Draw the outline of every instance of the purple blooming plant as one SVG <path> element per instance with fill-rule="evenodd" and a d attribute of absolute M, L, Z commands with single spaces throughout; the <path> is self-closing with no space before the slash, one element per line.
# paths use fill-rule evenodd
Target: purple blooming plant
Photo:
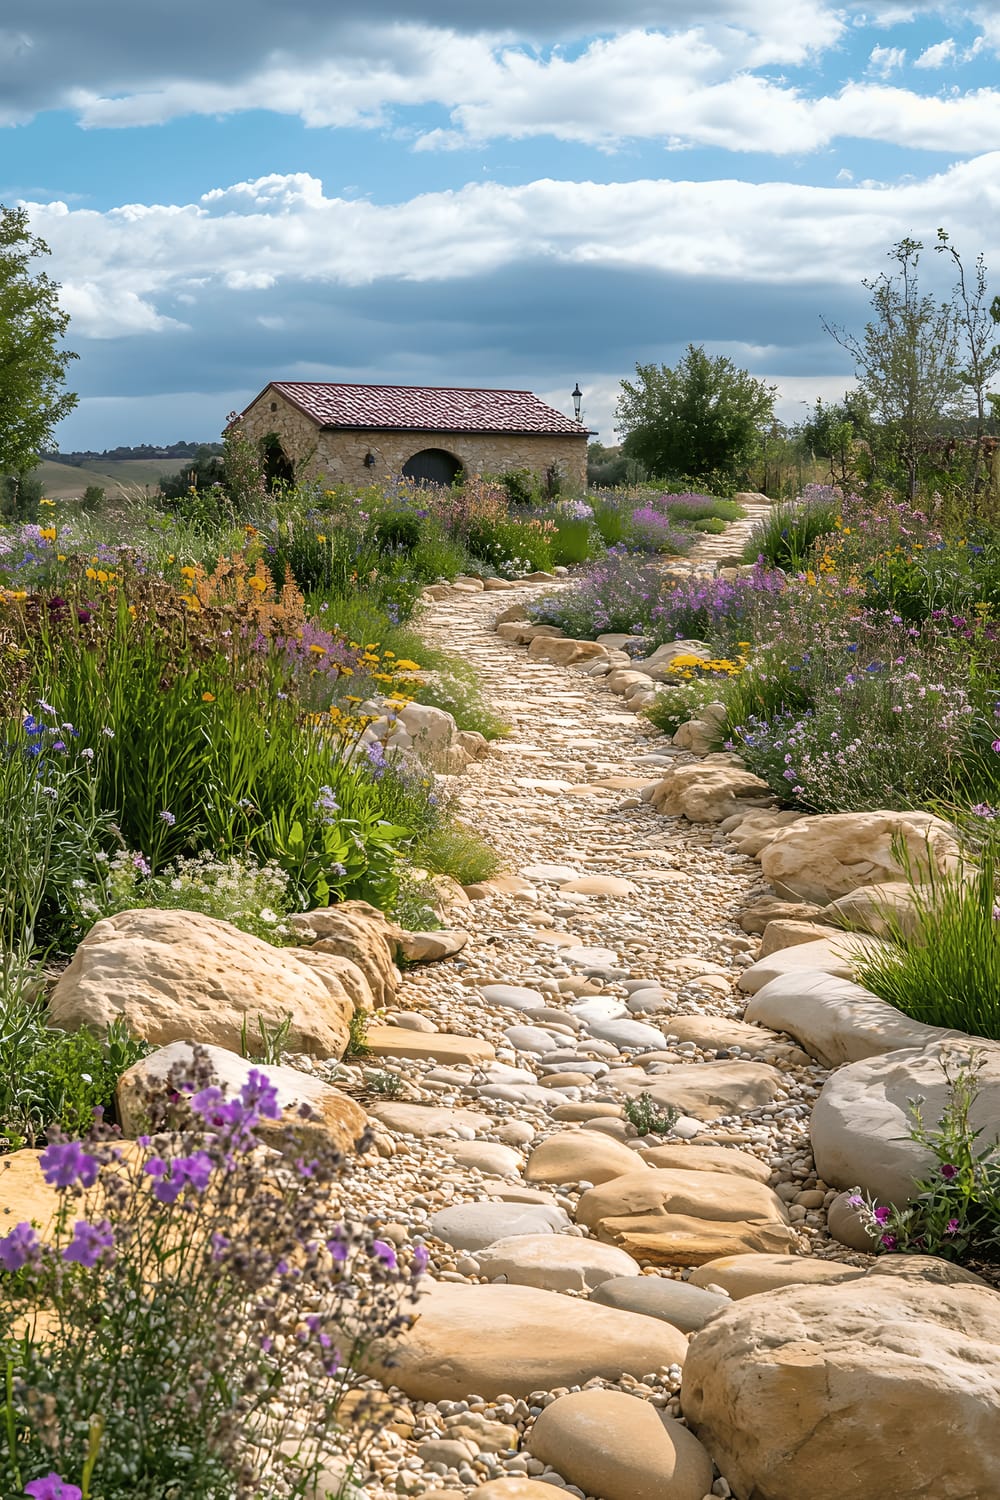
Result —
<path fill-rule="evenodd" d="M 343 1179 L 345 1163 L 325 1124 L 306 1107 L 286 1114 L 265 1069 L 251 1068 L 235 1091 L 218 1084 L 204 1050 L 196 1048 L 163 1079 L 138 1084 L 129 1102 L 141 1133 L 128 1145 L 98 1121 L 83 1141 L 54 1137 L 39 1161 L 60 1203 L 47 1231 L 20 1222 L 0 1237 L 0 1328 L 32 1330 L 2 1339 L 8 1371 L 8 1439 L 0 1447 L 0 1495 L 35 1500 L 133 1500 L 138 1495 L 197 1495 L 200 1500 L 250 1500 L 263 1494 L 304 1495 L 335 1454 L 362 1439 L 366 1408 L 352 1406 L 350 1434 L 338 1433 L 337 1410 L 345 1392 L 360 1381 L 368 1345 L 390 1343 L 411 1321 L 407 1309 L 428 1259 L 425 1248 L 391 1245 L 365 1219 L 365 1199 Z M 362 1135 L 352 1152 L 362 1163 L 371 1143 Z"/>

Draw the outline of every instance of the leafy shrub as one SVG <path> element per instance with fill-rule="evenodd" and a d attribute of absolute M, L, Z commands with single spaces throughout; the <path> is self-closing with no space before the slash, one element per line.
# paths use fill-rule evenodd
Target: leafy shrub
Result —
<path fill-rule="evenodd" d="M 655 700 L 642 711 L 653 725 L 663 733 L 673 735 L 683 723 L 698 717 L 699 712 L 707 703 L 719 700 L 721 688 L 719 679 L 708 676 L 698 676 L 688 680 L 658 688 Z"/>
<path fill-rule="evenodd" d="M 653 565 L 627 554 L 612 552 L 598 562 L 589 565 L 574 584 L 554 595 L 532 603 L 528 611 L 532 619 L 558 625 L 574 638 L 591 638 L 602 633 L 614 632 L 646 634 L 655 604 L 663 585 L 662 575 Z"/>
<path fill-rule="evenodd" d="M 401 1266 L 395 1249 L 364 1226 L 332 1220 L 329 1204 L 343 1163 L 324 1134 L 301 1122 L 283 1129 L 276 1092 L 257 1070 L 234 1098 L 216 1086 L 203 1052 L 136 1099 L 147 1132 L 135 1147 L 123 1147 L 100 1125 L 81 1139 L 58 1134 L 40 1158 L 42 1171 L 60 1195 L 60 1210 L 43 1237 L 24 1222 L 1 1238 L 0 1324 L 6 1368 L 5 1441 L 0 1448 L 0 1490 L 13 1498 L 48 1475 L 104 1500 L 191 1495 L 203 1500 L 249 1500 L 264 1493 L 305 1497 L 332 1450 L 339 1401 L 356 1378 L 362 1353 L 373 1340 L 387 1340 L 408 1321 L 403 1308 L 427 1255 L 418 1246 Z M 256 1149 L 265 1135 L 282 1153 L 277 1159 Z M 311 1409 L 304 1425 L 293 1417 L 306 1399 Z"/>
<path fill-rule="evenodd" d="M 93 1122 L 95 1110 L 102 1110 L 107 1118 L 113 1117 L 115 1090 L 120 1074 L 150 1050 L 145 1043 L 133 1038 L 122 1021 L 112 1022 L 104 1038 L 85 1030 L 69 1033 L 47 1026 L 41 1004 L 9 999 L 0 1013 L 0 1135 L 8 1149 L 37 1145 L 54 1124 L 69 1133 L 86 1132 Z"/>
<path fill-rule="evenodd" d="M 628 1122 L 634 1126 L 641 1136 L 670 1134 L 678 1118 L 679 1113 L 673 1106 L 663 1107 L 657 1104 L 648 1093 L 643 1093 L 625 1102 L 625 1115 Z"/>

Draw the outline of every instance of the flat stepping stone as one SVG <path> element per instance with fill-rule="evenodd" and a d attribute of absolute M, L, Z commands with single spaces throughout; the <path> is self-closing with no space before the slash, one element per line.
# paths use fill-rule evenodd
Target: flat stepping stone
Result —
<path fill-rule="evenodd" d="M 664 1042 L 664 1033 L 660 1029 L 645 1022 L 633 1019 L 624 1018 L 592 1021 L 588 1026 L 592 1035 L 617 1047 L 645 1051 L 662 1049 Z"/>
<path fill-rule="evenodd" d="M 598 969 L 617 968 L 620 962 L 617 954 L 610 949 L 580 945 L 567 948 L 563 957 L 569 962 L 582 968 L 591 967 Z M 578 941 L 574 937 L 574 945 Z"/>
<path fill-rule="evenodd" d="M 511 1047 L 517 1051 L 535 1055 L 543 1055 L 559 1048 L 563 1045 L 563 1039 L 542 1028 L 528 1025 L 516 1025 L 506 1029 L 504 1034 Z"/>
<path fill-rule="evenodd" d="M 522 879 L 530 881 L 534 884 L 553 884 L 558 885 L 577 878 L 580 874 L 579 870 L 568 865 L 540 863 L 526 867 L 520 871 Z"/>
<path fill-rule="evenodd" d="M 688 1064 L 678 1063 L 665 1074 L 647 1075 L 645 1083 L 616 1076 L 615 1084 L 632 1097 L 648 1092 L 653 1102 L 663 1108 L 673 1108 L 704 1122 L 758 1108 L 774 1101 L 785 1084 L 784 1074 L 769 1064 L 757 1062 L 736 1062 L 720 1061 Z"/>
<path fill-rule="evenodd" d="M 559 886 L 559 892 L 615 898 L 625 898 L 637 894 L 637 889 L 630 881 L 614 876 L 593 875 L 576 878 Z"/>
<path fill-rule="evenodd" d="M 495 1048 L 483 1039 L 440 1032 L 431 1034 L 400 1027 L 370 1025 L 365 1034 L 365 1047 L 372 1056 L 422 1060 L 432 1059 L 443 1064 L 454 1063 L 480 1063 L 495 1058 Z"/>
<path fill-rule="evenodd" d="M 520 1011 L 526 1011 L 545 1007 L 546 1003 L 545 997 L 538 991 L 527 987 L 495 983 L 481 986 L 480 993 L 488 1004 Z"/>
<path fill-rule="evenodd" d="M 618 1382 L 625 1373 L 639 1378 L 658 1367 L 684 1363 L 688 1339 L 669 1325 L 639 1315 L 590 1304 L 584 1310 L 576 1299 L 530 1287 L 431 1282 L 416 1304 L 417 1320 L 411 1329 L 385 1345 L 386 1363 L 380 1363 L 378 1350 L 371 1351 L 365 1363 L 366 1371 L 412 1398 L 432 1401 L 465 1399 L 473 1391 L 489 1401 L 504 1393 L 522 1399 L 535 1391 L 582 1384 L 595 1377 Z"/>
<path fill-rule="evenodd" d="M 695 1332 L 716 1312 L 730 1304 L 728 1297 L 682 1281 L 656 1276 L 632 1275 L 603 1281 L 592 1295 L 592 1300 L 604 1305 L 615 1307 L 665 1321 L 685 1333 Z"/>
<path fill-rule="evenodd" d="M 508 1204 L 501 1200 L 458 1204 L 439 1210 L 428 1219 L 428 1231 L 455 1249 L 474 1251 L 482 1249 L 498 1240 L 523 1235 L 555 1234 L 570 1228 L 570 1221 L 564 1210 L 544 1204 Z"/>
<path fill-rule="evenodd" d="M 735 1300 L 793 1285 L 813 1285 L 837 1283 L 863 1276 L 866 1272 L 858 1267 L 816 1257 L 768 1253 L 743 1253 L 721 1257 L 698 1266 L 691 1273 L 688 1284 L 697 1287 L 719 1286 Z"/>
<path fill-rule="evenodd" d="M 503 1277 L 508 1284 L 530 1286 L 556 1292 L 590 1292 L 612 1278 L 638 1276 L 639 1268 L 636 1262 L 622 1250 L 605 1244 L 557 1234 L 520 1236 L 498 1240 L 476 1254 L 481 1275 L 490 1280 Z"/>
<path fill-rule="evenodd" d="M 603 1241 L 617 1245 L 638 1259 L 655 1264 L 689 1266 L 743 1251 L 789 1252 L 797 1247 L 797 1236 L 789 1225 L 785 1207 L 775 1193 L 760 1183 L 724 1174 L 643 1167 L 642 1171 L 617 1177 L 584 1193 L 577 1204 L 577 1220 Z"/>
<path fill-rule="evenodd" d="M 585 1494 L 602 1496 L 602 1500 L 701 1500 L 712 1489 L 713 1461 L 695 1435 L 680 1422 L 661 1413 L 650 1404 L 618 1390 L 583 1390 L 562 1395 L 542 1410 L 527 1439 L 528 1450 Z"/>
<path fill-rule="evenodd" d="M 522 1164 L 522 1156 L 511 1147 L 491 1141 L 457 1141 L 449 1145 L 448 1154 L 463 1166 L 474 1168 L 488 1174 L 502 1177 L 518 1175 Z"/>
<path fill-rule="evenodd" d="M 461 1139 L 471 1140 L 482 1131 L 492 1127 L 493 1121 L 488 1115 L 464 1108 L 451 1108 L 429 1105 L 387 1102 L 373 1105 L 369 1112 L 393 1132 L 423 1137 L 446 1135 L 453 1133 Z"/>
<path fill-rule="evenodd" d="M 746 1177 L 767 1184 L 772 1173 L 768 1165 L 749 1153 L 733 1148 L 714 1146 L 665 1143 L 659 1146 L 644 1148 L 637 1153 L 648 1165 L 659 1168 L 716 1172 Z"/>
<path fill-rule="evenodd" d="M 633 1174 L 642 1167 L 637 1153 L 619 1141 L 595 1131 L 576 1130 L 559 1132 L 548 1137 L 532 1150 L 525 1169 L 525 1180 L 560 1184 L 583 1181 L 598 1184 L 629 1173 Z"/>
<path fill-rule="evenodd" d="M 689 1041 L 705 1049 L 728 1049 L 737 1047 L 743 1052 L 787 1065 L 808 1066 L 811 1060 L 807 1054 L 791 1043 L 786 1035 L 741 1021 L 715 1016 L 673 1016 L 664 1026 L 664 1034 L 681 1042 Z"/>

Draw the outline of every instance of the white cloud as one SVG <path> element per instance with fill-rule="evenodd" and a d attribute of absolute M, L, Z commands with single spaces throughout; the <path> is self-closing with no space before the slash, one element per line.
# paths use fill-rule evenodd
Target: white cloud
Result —
<path fill-rule="evenodd" d="M 893 72 L 897 71 L 903 66 L 906 56 L 906 49 L 899 47 L 888 47 L 876 46 L 871 52 L 868 63 L 868 71 L 883 79 L 887 79 Z"/>
<path fill-rule="evenodd" d="M 913 66 L 918 69 L 934 70 L 956 61 L 957 57 L 957 51 L 954 39 L 950 37 L 925 49 L 915 60 Z"/>

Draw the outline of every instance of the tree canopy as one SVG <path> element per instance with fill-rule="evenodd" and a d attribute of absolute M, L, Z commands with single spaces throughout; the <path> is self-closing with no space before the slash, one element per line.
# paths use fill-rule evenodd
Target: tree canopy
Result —
<path fill-rule="evenodd" d="M 638 461 L 650 475 L 660 477 L 685 476 L 710 484 L 735 479 L 757 450 L 763 432 L 772 422 L 776 388 L 758 380 L 723 356 L 709 356 L 702 346 L 690 345 L 676 367 L 636 364 L 636 382 L 624 381 L 616 410 L 616 426 L 623 435 L 622 449 L 626 457 Z"/>
<path fill-rule="evenodd" d="M 63 390 L 67 364 L 76 356 L 61 345 L 70 317 L 58 304 L 59 285 L 33 266 L 35 259 L 49 253 L 47 244 L 30 231 L 27 211 L 23 208 L 9 209 L 0 204 L 0 474 L 21 474 L 37 464 L 41 451 L 50 445 L 55 426 L 77 403 L 77 395 Z"/>

